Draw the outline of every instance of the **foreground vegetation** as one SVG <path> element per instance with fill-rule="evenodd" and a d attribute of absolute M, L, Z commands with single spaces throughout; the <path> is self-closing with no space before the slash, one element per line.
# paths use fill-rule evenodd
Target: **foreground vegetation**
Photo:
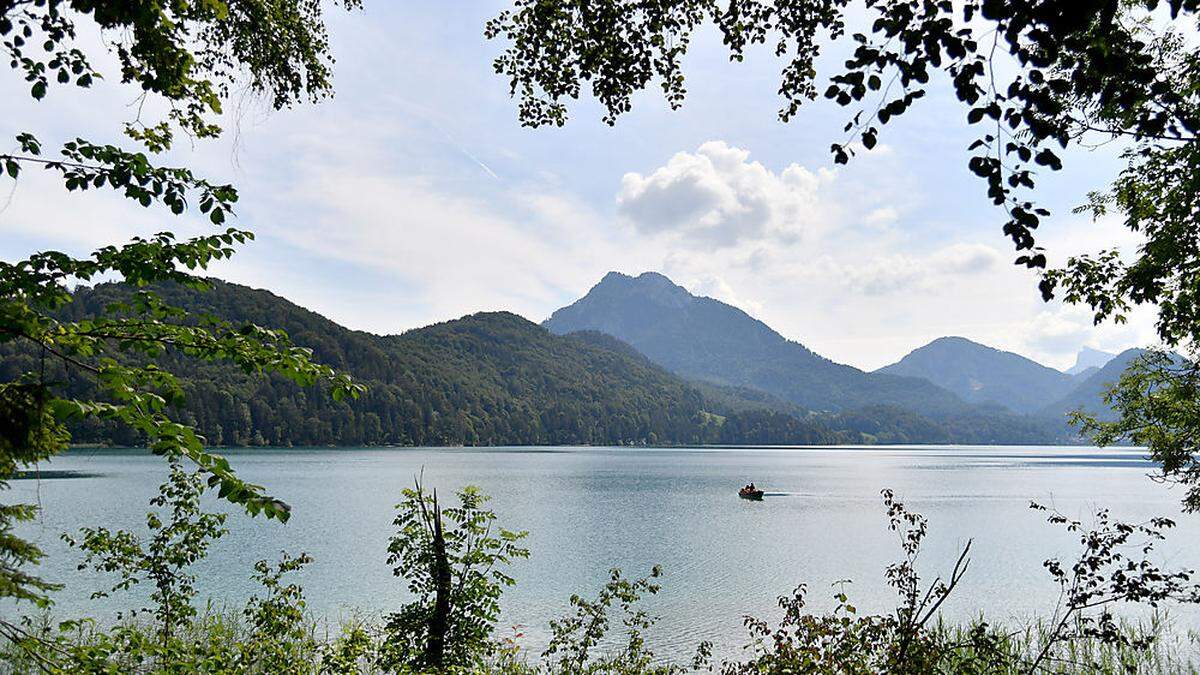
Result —
<path fill-rule="evenodd" d="M 165 459 L 171 472 L 141 533 L 88 529 L 70 536 L 87 568 L 112 580 L 108 594 L 150 586 L 150 606 L 116 623 L 0 619 L 4 663 L 17 672 L 441 672 L 458 671 L 666 673 L 702 666 L 730 673 L 843 673 L 1176 671 L 1191 667 L 1150 633 L 1118 623 L 1117 607 L 1198 601 L 1188 570 L 1160 570 L 1148 557 L 1172 522 L 1120 523 L 1102 511 L 1089 526 L 1049 513 L 1049 520 L 1079 534 L 1079 557 L 1045 565 L 1062 590 L 1056 612 L 1031 629 L 1011 633 L 990 624 L 947 628 L 937 623 L 938 609 L 967 573 L 969 546 L 946 578 L 923 584 L 915 565 L 927 524 L 885 492 L 889 525 L 901 537 L 902 557 L 885 571 L 898 596 L 893 613 L 861 616 L 844 595 L 832 614 L 807 613 L 805 587 L 782 599 L 780 624 L 747 618 L 750 646 L 744 661 L 713 663 L 704 644 L 692 664 L 663 664 L 644 637 L 653 620 L 637 603 L 657 590 L 658 573 L 632 580 L 616 572 L 594 598 L 572 597 L 572 613 L 551 624 L 552 640 L 540 656 L 517 652 L 494 635 L 509 560 L 527 555 L 518 532 L 497 529 L 480 493 L 467 489 L 447 509 L 418 486 L 404 495 L 389 550 L 396 575 L 406 581 L 413 599 L 376 625 L 351 625 L 319 639 L 304 609 L 303 590 L 286 579 L 309 561 L 303 554 L 254 567 L 263 590 L 232 618 L 198 611 L 193 566 L 224 531 L 224 517 L 200 510 L 205 490 L 254 514 L 286 521 L 291 510 L 262 487 L 242 481 L 185 414 L 190 402 L 179 363 L 210 362 L 303 387 L 323 383 L 337 400 L 362 396 L 365 389 L 271 327 L 225 321 L 172 304 L 155 290 L 167 281 L 195 291 L 213 285 L 193 272 L 228 256 L 252 234 L 232 227 L 183 241 L 166 232 L 77 257 L 51 251 L 0 264 L 0 342 L 23 345 L 35 356 L 0 386 L 0 489 L 9 477 L 65 449 L 74 424 L 112 424 L 129 430 Z M 789 60 L 781 87 L 784 120 L 817 94 L 816 57 L 822 37 L 856 40 L 853 56 L 830 81 L 825 97 L 859 109 L 831 149 L 837 163 L 877 144 L 881 126 L 914 108 L 934 70 L 943 71 L 980 135 L 970 148 L 969 169 L 986 182 L 988 199 L 1006 213 L 1004 229 L 1032 270 L 1048 267 L 1033 234 L 1049 214 L 1031 196 L 1038 171 L 1062 168 L 1055 148 L 1124 139 L 1126 168 L 1108 190 L 1091 195 L 1084 209 L 1098 217 L 1112 212 L 1147 240 L 1130 261 L 1115 250 L 1076 258 L 1042 276 L 1042 294 L 1093 309 L 1096 320 L 1120 320 L 1136 304 L 1156 306 L 1161 341 L 1188 354 L 1182 365 L 1164 358 L 1131 374 L 1111 396 L 1120 419 L 1110 423 L 1081 420 L 1100 443 L 1130 438 L 1148 444 L 1164 475 L 1189 487 L 1186 509 L 1200 510 L 1200 466 L 1196 465 L 1200 327 L 1200 228 L 1196 228 L 1200 114 L 1200 66 L 1186 32 L 1200 11 L 1197 0 L 1049 2 L 869 2 L 870 34 L 847 34 L 841 0 L 718 3 L 713 0 L 675 0 L 652 3 L 520 0 L 486 27 L 488 36 L 509 42 L 495 68 L 508 79 L 525 125 L 560 124 L 587 82 L 613 121 L 657 75 L 672 106 L 683 101 L 681 62 L 693 30 L 713 22 L 737 61 L 751 45 L 772 41 Z M 130 3 L 107 0 L 0 0 L 0 45 L 34 100 L 105 81 L 83 49 L 99 43 L 116 82 L 138 92 L 135 118 L 120 125 L 122 141 L 62 137 L 47 143 L 21 129 L 0 158 L 5 182 L 35 168 L 56 175 L 68 191 L 112 190 L 143 206 L 205 215 L 218 229 L 233 215 L 238 195 L 233 186 L 153 162 L 182 134 L 193 140 L 218 137 L 223 104 L 233 91 L 262 96 L 275 110 L 331 94 L 331 58 L 319 0 L 241 0 Z M 0 504 L 0 598 L 44 608 L 55 585 L 30 571 L 43 553 L 18 535 L 17 525 L 37 513 L 33 504 Z M 135 290 L 94 317 L 64 316 L 80 284 L 118 278 Z M 84 377 L 92 388 L 80 394 L 61 370 Z M 993 69 L 996 53 L 1012 58 Z"/>
<path fill-rule="evenodd" d="M 261 636 L 241 612 L 206 612 L 197 618 L 182 641 L 192 644 L 188 656 L 175 669 L 188 668 L 192 672 L 256 672 L 386 674 L 378 659 L 384 634 L 378 625 L 360 620 L 331 628 L 307 616 L 281 659 L 246 647 Z M 1092 639 L 1079 639 L 1063 650 L 1039 672 L 1060 673 L 1138 673 L 1148 675 L 1180 675 L 1200 673 L 1200 637 L 1193 633 L 1178 637 L 1153 632 L 1159 627 L 1127 624 L 1121 627 L 1132 638 L 1150 633 L 1159 637 L 1148 649 L 1131 649 Z M 494 646 L 494 655 L 463 671 L 515 675 L 570 672 L 617 673 L 711 671 L 737 672 L 749 664 L 676 662 L 651 656 L 652 664 L 629 668 L 618 655 L 628 651 L 628 636 L 613 636 L 585 669 L 560 668 L 551 655 L 532 652 L 505 638 Z M 941 672 L 1004 672 L 1028 672 L 1020 667 L 1000 668 L 998 663 L 1028 664 L 1044 642 L 1047 631 L 1042 625 L 1018 630 L 988 628 L 995 640 L 997 657 L 983 658 L 968 646 L 978 627 L 972 626 L 938 626 L 938 640 L 954 646 Z M 55 668 L 24 649 L 22 644 L 7 643 L 0 653 L 0 673 L 23 673 Z M 78 653 L 105 649 L 112 639 L 88 625 L 73 626 L 59 643 L 65 652 Z M 155 641 L 152 625 L 121 626 L 120 630 L 147 644 Z M 30 635 L 45 637 L 56 632 L 47 619 L 36 619 L 27 626 Z M 155 668 L 149 663 L 135 664 L 131 658 L 117 665 L 125 672 L 145 672 Z M 857 672 L 849 667 L 843 670 L 831 667 L 790 672 Z M 778 672 L 767 669 L 749 672 Z"/>
<path fill-rule="evenodd" d="M 897 593 L 896 609 L 883 615 L 861 615 L 839 585 L 833 611 L 812 614 L 806 606 L 810 590 L 802 584 L 780 600 L 780 621 L 744 617 L 748 637 L 740 657 L 717 661 L 709 643 L 698 644 L 693 659 L 682 663 L 659 658 L 648 635 L 656 620 L 642 605 L 643 599 L 658 592 L 663 571 L 656 567 L 645 578 L 629 578 L 617 569 L 593 596 L 572 596 L 570 613 L 549 623 L 550 640 L 539 654 L 496 629 L 504 590 L 517 582 L 507 572 L 508 563 L 531 554 L 522 544 L 527 533 L 501 528 L 481 491 L 468 485 L 448 507 L 419 483 L 402 493 L 387 561 L 408 589 L 410 601 L 376 620 L 354 620 L 335 627 L 321 625 L 306 609 L 304 589 L 288 577 L 312 561 L 304 554 L 256 563 L 250 572 L 261 590 L 238 610 L 199 609 L 194 565 L 205 557 L 211 543 L 225 534 L 225 515 L 201 509 L 206 483 L 172 457 L 169 475 L 151 504 L 142 532 L 87 528 L 63 538 L 80 552 L 81 566 L 109 582 L 92 597 L 132 593 L 139 587 L 149 587 L 147 606 L 105 621 L 96 617 L 55 622 L 36 610 L 18 620 L 0 619 L 0 663 L 9 672 L 96 673 L 407 673 L 430 672 L 564 673 L 679 673 L 705 669 L 726 673 L 1175 673 L 1196 671 L 1200 636 L 1170 632 L 1157 620 L 1143 626 L 1119 621 L 1117 612 L 1129 606 L 1200 602 L 1200 586 L 1190 582 L 1191 571 L 1161 569 L 1150 559 L 1156 544 L 1174 524 L 1162 518 L 1139 524 L 1117 522 L 1102 510 L 1088 526 L 1050 511 L 1047 520 L 1079 535 L 1080 549 L 1074 560 L 1048 560 L 1045 567 L 1062 589 L 1056 611 L 1028 627 L 995 626 L 981 619 L 969 625 L 944 625 L 938 611 L 965 578 L 970 562 L 970 542 L 963 548 L 947 577 L 924 582 L 917 566 L 928 523 L 885 490 L 882 495 L 889 528 L 899 536 L 901 557 L 885 569 L 886 581 Z"/>

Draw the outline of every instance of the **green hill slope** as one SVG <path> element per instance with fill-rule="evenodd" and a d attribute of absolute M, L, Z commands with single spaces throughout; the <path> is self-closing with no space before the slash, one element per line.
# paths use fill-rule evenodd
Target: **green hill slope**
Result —
<path fill-rule="evenodd" d="M 783 414 L 749 402 L 735 407 L 707 397 L 695 387 L 646 359 L 628 346 L 606 335 L 558 336 L 516 315 L 502 312 L 478 314 L 388 337 L 349 330 L 268 292 L 217 281 L 213 290 L 201 293 L 174 286 L 158 289 L 170 303 L 239 323 L 248 322 L 285 329 L 296 344 L 313 349 L 315 359 L 346 371 L 370 387 L 358 402 L 335 402 L 314 389 L 302 389 L 278 377 L 250 376 L 233 367 L 192 362 L 167 354 L 161 361 L 185 377 L 188 402 L 178 415 L 197 426 L 212 445 L 344 445 L 671 444 L 776 442 L 785 443 L 830 443 L 839 439 L 818 422 Z M 80 291 L 65 312 L 76 319 L 93 315 L 128 292 L 122 285 L 108 284 Z M 87 422 L 76 429 L 76 440 L 132 445 L 139 441 L 127 431 Z M 10 379 L 34 367 L 33 355 L 16 351 L 8 344 L 0 359 L 0 379 Z M 71 373 L 72 387 L 82 395 L 89 388 L 86 381 Z"/>

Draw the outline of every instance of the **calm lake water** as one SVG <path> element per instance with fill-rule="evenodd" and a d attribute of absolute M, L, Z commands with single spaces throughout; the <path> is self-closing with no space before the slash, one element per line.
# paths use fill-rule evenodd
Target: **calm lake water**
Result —
<path fill-rule="evenodd" d="M 676 449 L 571 448 L 230 450 L 227 454 L 241 474 L 293 505 L 293 518 L 285 525 L 237 515 L 201 569 L 204 594 L 218 602 L 240 602 L 256 590 L 249 577 L 254 560 L 305 551 L 316 560 L 301 576 L 312 610 L 332 621 L 355 612 L 383 613 L 405 600 L 406 590 L 387 568 L 385 548 L 399 492 L 423 469 L 425 483 L 443 493 L 473 483 L 487 491 L 504 527 L 528 530 L 532 557 L 514 566 L 518 584 L 504 596 L 504 626 L 523 625 L 524 643 L 535 649 L 545 641 L 547 620 L 565 613 L 571 593 L 594 594 L 613 566 L 637 576 L 659 563 L 664 567 L 663 590 L 648 606 L 663 617 L 654 635 L 661 654 L 689 654 L 696 643 L 708 638 L 727 656 L 743 643 L 742 615 L 777 616 L 775 597 L 807 582 L 814 609 L 830 607 L 831 583 L 850 578 L 850 597 L 862 611 L 884 611 L 894 606 L 881 572 L 900 553 L 897 536 L 889 532 L 878 491 L 886 487 L 929 519 L 930 534 L 920 562 L 927 579 L 948 572 L 964 543 L 973 540 L 971 565 L 962 587 L 943 609 L 949 618 L 968 618 L 985 611 L 993 621 L 1024 621 L 1052 610 L 1058 593 L 1041 566 L 1046 557 L 1071 553 L 1076 541 L 1027 507 L 1034 499 L 1081 518 L 1100 505 L 1129 521 L 1157 515 L 1177 516 L 1180 524 L 1156 556 L 1173 566 L 1200 567 L 1200 516 L 1179 516 L 1180 491 L 1151 481 L 1141 451 L 1048 447 L 928 447 Z M 60 534 L 87 525 L 141 529 L 147 502 L 167 472 L 164 461 L 137 450 L 75 450 L 41 467 L 45 471 L 82 472 L 83 477 L 14 481 L 12 498 L 41 502 L 43 517 L 23 530 L 51 553 L 42 576 L 68 584 L 57 596 L 56 616 L 112 613 L 131 599 L 87 600 L 103 580 L 74 569 L 80 557 L 58 541 Z M 736 488 L 752 480 L 768 492 L 760 504 L 737 499 Z M 1197 626 L 1194 611 L 1173 610 L 1175 621 Z"/>

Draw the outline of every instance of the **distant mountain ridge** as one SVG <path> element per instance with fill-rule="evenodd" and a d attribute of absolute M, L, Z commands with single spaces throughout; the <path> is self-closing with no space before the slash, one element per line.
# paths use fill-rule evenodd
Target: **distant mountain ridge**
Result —
<path fill-rule="evenodd" d="M 284 329 L 298 345 L 313 349 L 315 359 L 346 372 L 370 387 L 361 401 L 337 401 L 276 376 L 256 377 L 228 365 L 200 363 L 168 353 L 157 361 L 181 376 L 188 404 L 174 413 L 194 426 L 214 445 L 618 445 L 924 443 L 1025 444 L 1072 442 L 1078 439 L 1065 424 L 1065 413 L 1079 407 L 1096 410 L 1103 391 L 1141 350 L 1124 352 L 1093 374 L 1072 378 L 1019 356 L 953 337 L 936 340 L 889 367 L 912 374 L 869 373 L 823 358 L 734 307 L 689 293 L 660 274 L 632 277 L 610 273 L 581 300 L 554 313 L 543 328 L 509 312 L 484 312 L 386 337 L 350 330 L 269 292 L 214 280 L 209 293 L 168 285 L 156 288 L 168 303 L 237 323 L 250 322 Z M 75 301 L 61 310 L 65 319 L 94 317 L 112 302 L 128 298 L 128 287 L 106 283 L 76 291 Z M 129 430 L 86 419 L 73 426 L 76 441 L 131 445 L 140 442 Z M 11 342 L 0 345 L 0 382 L 36 368 L 36 353 Z M 1057 391 L 1065 379 L 1069 391 L 1030 414 L 1011 410 L 1035 405 L 1026 390 Z M 47 373 L 68 382 L 70 396 L 87 396 L 91 382 L 76 373 Z"/>
<path fill-rule="evenodd" d="M 758 389 L 811 410 L 836 412 L 875 405 L 895 406 L 922 414 L 943 415 L 964 410 L 966 403 L 956 395 L 924 379 L 887 374 L 868 373 L 847 365 L 835 363 L 788 339 L 741 310 L 711 298 L 693 295 L 661 274 L 649 272 L 633 277 L 611 271 L 580 300 L 554 312 L 542 325 L 560 336 L 582 330 L 600 331 L 617 337 L 665 368 L 684 377 L 720 384 Z"/>
<path fill-rule="evenodd" d="M 961 337 L 943 337 L 913 351 L 896 363 L 884 367 L 875 372 L 923 378 L 958 395 L 966 401 L 978 403 L 993 402 L 1020 413 L 1032 413 L 1046 407 L 1047 401 L 1055 401 L 1068 393 L 1077 384 L 1071 376 L 1020 355 L 986 346 Z"/>
<path fill-rule="evenodd" d="M 582 298 L 554 312 L 542 325 L 563 335 L 582 330 L 603 332 L 617 337 L 665 368 L 692 380 L 742 391 L 761 391 L 773 409 L 823 411 L 841 427 L 879 438 L 945 438 L 944 442 L 960 442 L 968 436 L 976 442 L 1071 442 L 1079 440 L 1075 431 L 1066 425 L 1067 412 L 1081 407 L 1093 411 L 1103 408 L 1102 394 L 1141 350 L 1130 350 L 1112 358 L 1105 352 L 1085 347 L 1078 356 L 1074 375 L 1051 368 L 1026 357 L 956 337 L 939 338 L 905 356 L 900 361 L 870 373 L 832 361 L 783 336 L 741 310 L 711 298 L 696 296 L 659 273 L 647 272 L 634 277 L 611 271 Z"/>

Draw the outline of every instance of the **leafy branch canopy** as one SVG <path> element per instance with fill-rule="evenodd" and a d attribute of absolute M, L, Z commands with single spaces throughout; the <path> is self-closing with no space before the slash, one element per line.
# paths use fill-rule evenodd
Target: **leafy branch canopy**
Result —
<path fill-rule="evenodd" d="M 136 429 L 153 452 L 171 459 L 188 457 L 220 497 L 254 514 L 286 521 L 291 509 L 260 486 L 240 479 L 226 459 L 205 449 L 206 440 L 171 414 L 186 401 L 180 379 L 152 361 L 167 352 L 199 360 L 229 362 L 252 374 L 277 373 L 301 385 L 324 384 L 335 399 L 359 396 L 364 387 L 312 358 L 312 351 L 292 344 L 286 332 L 252 324 L 236 325 L 169 305 L 154 291 L 154 284 L 174 283 L 201 290 L 209 285 L 200 273 L 254 237 L 246 230 L 227 228 L 215 233 L 181 240 L 168 232 L 102 247 L 83 258 L 55 251 L 38 252 L 19 262 L 0 261 L 0 342 L 11 342 L 37 356 L 39 367 L 0 387 L 0 490 L 21 469 L 63 451 L 70 442 L 69 426 L 82 418 L 94 418 Z M 77 38 L 84 27 L 97 28 L 120 73 L 111 82 L 140 89 L 136 118 L 123 122 L 123 134 L 141 150 L 76 137 L 62 141 L 56 156 L 31 131 L 16 132 L 14 149 L 0 152 L 0 181 L 17 181 L 32 167 L 55 173 L 69 192 L 109 189 L 145 207 L 162 206 L 176 216 L 195 209 L 218 227 L 233 215 L 239 192 L 231 185 L 199 176 L 186 167 L 160 167 L 150 158 L 171 148 L 177 131 L 197 140 L 219 136 L 223 102 L 237 89 L 266 99 L 276 111 L 331 95 L 332 62 L 321 0 L 200 0 L 196 2 L 125 2 L 114 0 L 0 0 L 0 42 L 12 70 L 29 82 L 29 95 L 36 101 L 50 101 L 53 86 L 87 89 L 106 81 L 90 45 Z M 22 570 L 44 556 L 38 548 L 13 533 L 14 523 L 35 517 L 33 505 L 0 505 L 0 595 L 44 604 L 53 585 Z M 100 317 L 72 321 L 65 310 L 79 284 L 121 280 L 136 290 L 128 300 L 111 304 Z M 93 381 L 95 396 L 75 397 L 55 374 L 75 370 Z M 144 104 L 152 98 L 167 105 L 163 119 L 142 119 Z M 341 0 L 335 4 L 347 9 L 359 8 L 361 0 Z"/>

